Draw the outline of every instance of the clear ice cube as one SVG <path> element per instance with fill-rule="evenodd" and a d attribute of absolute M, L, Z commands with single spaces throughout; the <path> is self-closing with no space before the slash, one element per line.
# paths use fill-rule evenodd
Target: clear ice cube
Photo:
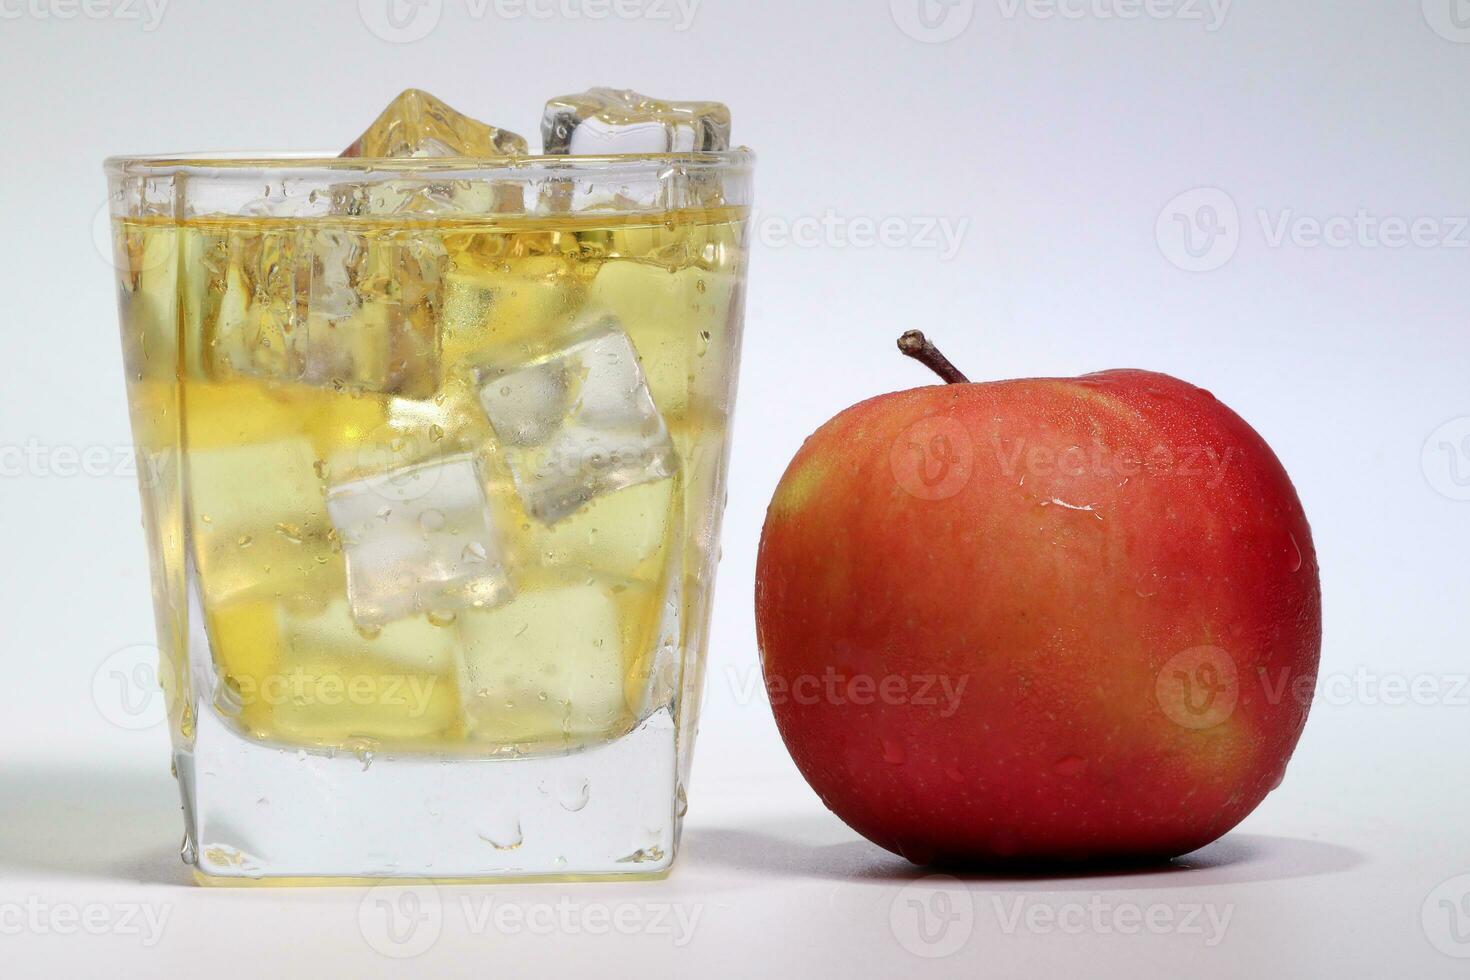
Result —
<path fill-rule="evenodd" d="M 614 317 L 604 316 L 582 327 L 567 346 L 526 362 L 489 368 L 480 372 L 480 401 L 506 454 L 516 488 L 528 513 L 545 524 L 554 524 L 605 493 L 670 478 L 677 471 L 677 456 L 667 427 L 654 402 L 633 344 Z"/>
<path fill-rule="evenodd" d="M 512 602 L 494 610 L 467 613 L 455 624 L 460 636 L 461 672 L 458 685 L 468 732 L 486 731 L 498 739 L 510 736 L 527 741 L 604 734 L 627 714 L 624 686 L 625 658 L 634 652 L 626 647 L 637 642 L 637 619 L 644 597 L 594 581 L 578 583 L 547 581 L 520 592 Z"/>
<path fill-rule="evenodd" d="M 526 155 L 529 147 L 524 137 L 463 115 L 429 93 L 409 88 L 396 97 L 371 125 L 341 156 L 369 158 L 488 158 Z M 523 210 L 523 186 L 512 182 L 493 183 L 482 180 L 457 180 L 439 174 L 339 186 L 334 196 L 335 209 L 355 215 L 412 214 L 416 215 L 477 214 Z"/>
<path fill-rule="evenodd" d="M 502 555 L 501 543 L 474 455 L 466 453 L 406 467 L 333 487 L 327 495 L 327 509 L 343 543 L 346 558 L 348 599 L 353 619 L 359 626 L 376 627 L 419 613 L 445 616 L 460 609 L 488 608 L 508 600 L 513 590 Z"/>
<path fill-rule="evenodd" d="M 549 99 L 543 114 L 542 129 L 544 153 L 588 155 L 720 151 L 729 149 L 730 112 L 723 104 L 712 102 L 674 102 L 654 99 L 629 90 L 596 87 L 582 93 Z"/>
<path fill-rule="evenodd" d="M 343 157 L 396 158 L 449 157 L 489 157 L 523 155 L 529 151 L 527 141 L 515 133 L 486 124 L 460 113 L 428 93 L 417 89 L 407 89 L 398 95 L 383 111 L 366 131 L 342 153 Z"/>

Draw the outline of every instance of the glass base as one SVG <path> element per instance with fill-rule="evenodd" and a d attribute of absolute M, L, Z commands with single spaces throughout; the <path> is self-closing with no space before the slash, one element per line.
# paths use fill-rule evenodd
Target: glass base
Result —
<path fill-rule="evenodd" d="M 400 877 L 441 879 L 608 878 L 657 876 L 667 871 L 676 849 L 678 833 L 675 724 L 665 708 L 616 741 L 561 755 L 492 759 L 331 755 L 261 743 L 241 737 L 211 711 L 201 711 L 192 748 L 175 753 L 186 821 L 183 859 L 218 884 L 224 879 L 354 879 Z"/>

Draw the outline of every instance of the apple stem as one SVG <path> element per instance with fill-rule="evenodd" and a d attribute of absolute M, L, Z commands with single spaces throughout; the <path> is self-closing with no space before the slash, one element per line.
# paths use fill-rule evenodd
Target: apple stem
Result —
<path fill-rule="evenodd" d="M 930 369 L 948 384 L 959 384 L 968 383 L 969 379 L 950 362 L 926 337 L 921 331 L 912 330 L 903 334 L 898 341 L 898 348 L 903 354 L 920 362 Z"/>

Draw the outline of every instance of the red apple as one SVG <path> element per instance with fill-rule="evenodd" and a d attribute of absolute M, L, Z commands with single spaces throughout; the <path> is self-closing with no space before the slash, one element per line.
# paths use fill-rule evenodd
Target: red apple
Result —
<path fill-rule="evenodd" d="M 868 839 L 916 862 L 987 863 L 1155 859 L 1189 853 L 1228 832 L 1278 784 L 1305 723 L 1321 641 L 1319 575 L 1311 534 L 1296 492 L 1275 454 L 1252 428 L 1208 392 L 1163 374 L 1121 369 L 1077 378 L 968 383 L 917 333 L 899 344 L 953 383 L 874 397 L 839 414 L 808 439 L 785 472 L 769 508 L 757 562 L 756 613 L 766 684 L 781 733 L 800 770 L 830 809 Z"/>

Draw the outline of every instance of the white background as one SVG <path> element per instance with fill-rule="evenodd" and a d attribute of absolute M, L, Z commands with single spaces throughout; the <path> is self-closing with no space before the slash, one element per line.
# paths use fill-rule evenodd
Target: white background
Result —
<path fill-rule="evenodd" d="M 684 853 L 666 883 L 448 890 L 423 896 L 418 968 L 442 977 L 527 974 L 874 975 L 1466 976 L 1470 953 L 1469 711 L 1470 543 L 1470 472 L 1470 112 L 1470 3 L 1454 0 L 1236 0 L 1219 20 L 1207 0 L 1064 0 L 1063 8 L 1001 0 L 931 2 L 922 20 L 915 0 L 703 0 L 695 6 L 627 0 L 602 20 L 573 0 L 494 5 L 430 0 L 397 33 L 385 27 L 384 3 L 169 0 L 157 21 L 141 1 L 0 0 L 0 130 L 8 138 L 0 196 L 5 384 L 0 389 L 0 526 L 7 616 L 0 704 L 0 961 L 5 975 L 385 976 L 398 969 L 359 890 L 207 891 L 191 886 L 175 854 L 180 827 L 163 728 L 127 732 L 98 712 L 91 681 L 106 657 L 153 637 L 137 497 L 130 474 L 76 475 L 67 452 L 129 445 L 109 267 L 93 243 L 107 153 L 344 146 L 399 88 L 423 86 L 468 112 L 533 137 L 544 98 L 599 83 L 730 104 L 737 140 L 758 150 L 759 223 L 709 686 Z M 1292 473 L 1317 537 L 1326 612 L 1321 695 L 1285 784 L 1234 834 L 1174 869 L 1117 877 L 933 881 L 847 831 L 807 790 L 780 744 L 759 686 L 751 607 L 755 549 L 766 502 L 785 464 L 809 431 L 854 400 L 928 381 L 892 349 L 898 332 L 922 326 L 977 379 L 1138 367 L 1167 371 L 1209 388 L 1259 428 Z M 1331 244 L 1312 240 L 1310 223 L 1362 213 L 1374 221 L 1423 219 L 1417 244 L 1366 223 Z M 479 920 L 485 899 L 527 910 L 571 908 L 551 930 Z M 897 218 L 900 243 L 856 245 L 851 223 Z M 1180 229 L 1208 227 L 1210 204 L 1225 234 L 1192 258 Z M 953 252 L 925 244 L 933 223 L 963 232 Z M 689 935 L 653 922 L 662 911 L 697 917 Z M 65 935 L 67 912 L 93 918 L 98 935 Z M 609 935 L 595 935 L 598 910 L 629 917 Z M 165 918 L 161 936 L 138 935 L 143 912 Z M 1174 924 L 1129 935 L 1134 914 Z M 1419 682 L 1419 704 L 1394 692 L 1397 682 Z"/>

